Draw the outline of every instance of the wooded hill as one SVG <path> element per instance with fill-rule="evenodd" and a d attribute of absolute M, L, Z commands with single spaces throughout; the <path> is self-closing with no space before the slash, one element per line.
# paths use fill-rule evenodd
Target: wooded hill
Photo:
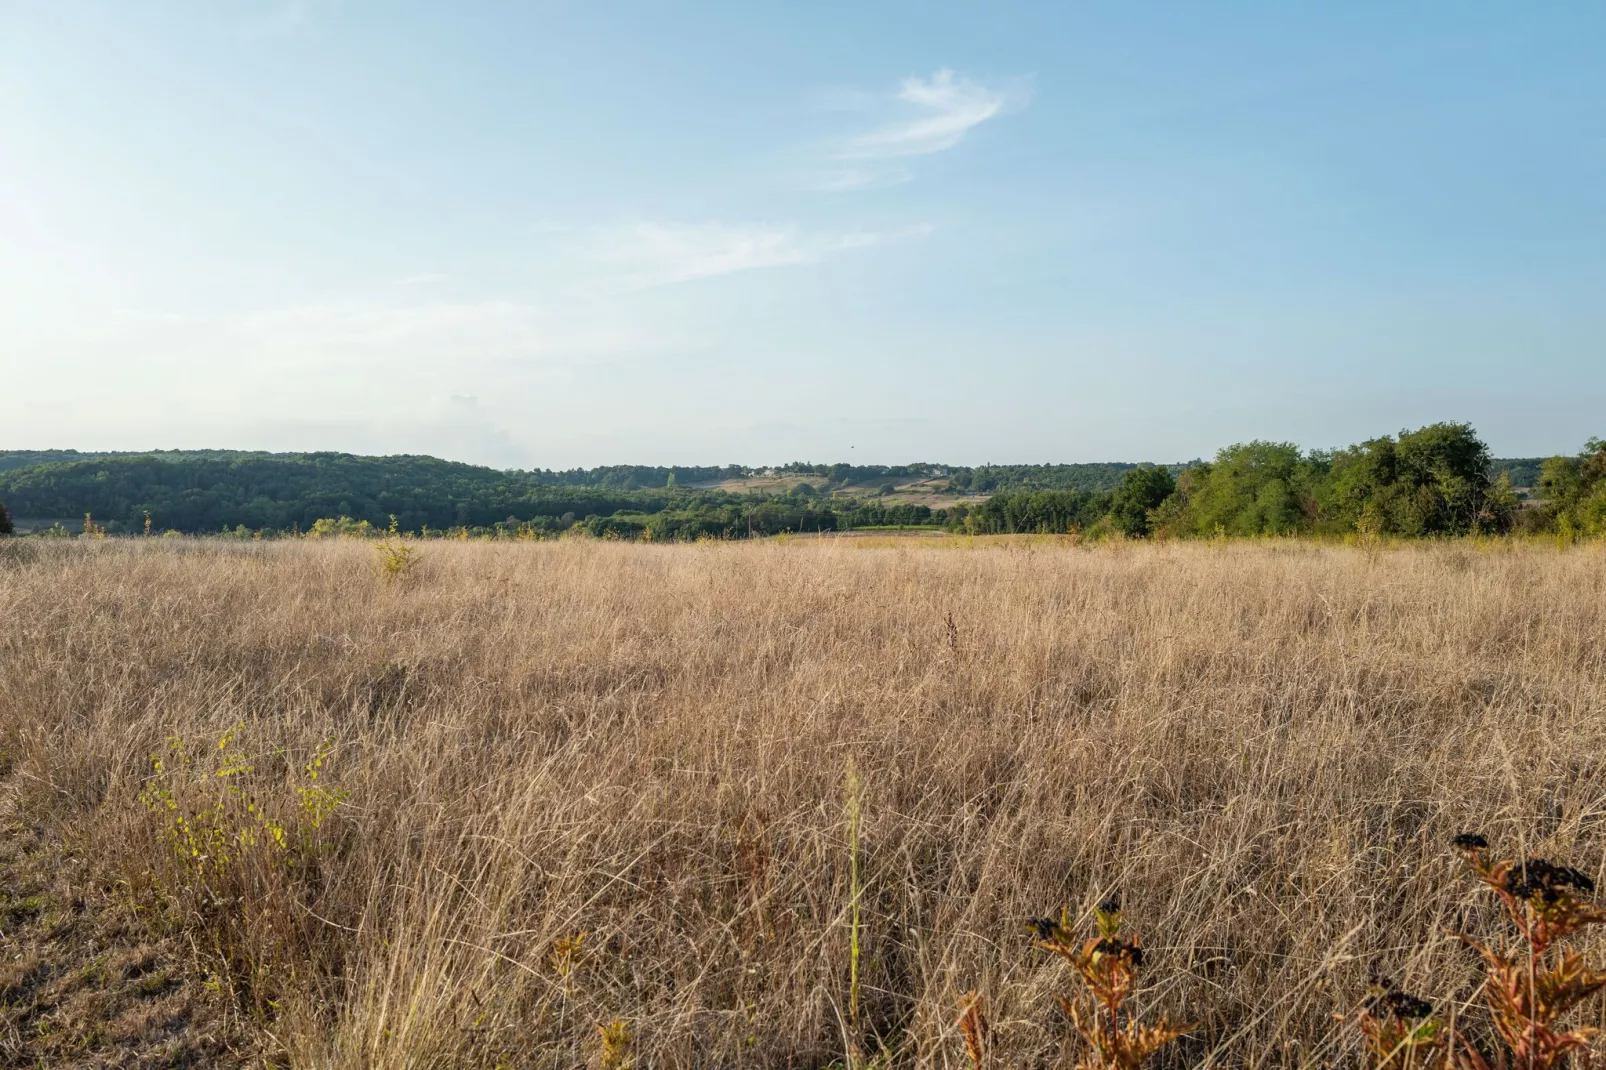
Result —
<path fill-rule="evenodd" d="M 1537 525 L 1587 532 L 1606 527 L 1606 451 L 1594 440 L 1575 458 L 1493 460 L 1468 424 L 1438 424 L 1342 450 L 1303 452 L 1293 444 L 1257 442 L 1227 447 L 1211 462 L 953 466 L 923 462 L 896 466 L 795 463 L 762 469 L 745 466 L 608 466 L 591 469 L 504 471 L 429 457 L 230 451 L 95 453 L 61 450 L 0 452 L 0 498 L 14 518 L 82 518 L 111 534 L 153 531 L 293 533 L 336 518 L 383 528 L 393 516 L 403 530 L 558 533 L 578 525 L 596 535 L 676 539 L 931 524 L 972 532 L 1120 532 L 1130 536 L 1365 531 L 1409 535 L 1451 534 Z M 1531 487 L 1546 500 L 1524 509 L 1518 488 Z"/>

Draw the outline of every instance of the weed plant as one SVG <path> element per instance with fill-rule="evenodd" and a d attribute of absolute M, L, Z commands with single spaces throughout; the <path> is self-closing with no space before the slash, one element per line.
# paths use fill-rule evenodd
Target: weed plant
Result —
<path fill-rule="evenodd" d="M 1373 1068 L 1455 1067 L 1459 1070 L 1557 1070 L 1577 1058 L 1585 1066 L 1591 1061 L 1588 1049 L 1597 1029 L 1564 1021 L 1606 986 L 1606 973 L 1597 972 L 1569 942 L 1587 928 L 1606 922 L 1606 912 L 1588 900 L 1596 888 L 1593 878 L 1571 866 L 1536 857 L 1492 861 L 1486 836 L 1464 832 L 1453 839 L 1471 874 L 1495 895 L 1510 934 L 1486 942 L 1460 932 L 1454 936 L 1479 956 L 1485 970 L 1481 984 L 1491 1035 L 1484 1044 L 1475 1039 L 1476 1024 L 1435 1016 L 1431 1003 L 1397 989 L 1388 981 L 1374 981 L 1374 994 L 1358 1018 L 1366 1042 L 1367 1064 Z"/>

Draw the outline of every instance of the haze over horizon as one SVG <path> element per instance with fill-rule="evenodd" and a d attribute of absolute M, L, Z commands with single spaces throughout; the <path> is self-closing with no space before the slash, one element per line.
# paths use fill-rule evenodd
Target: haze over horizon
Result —
<path fill-rule="evenodd" d="M 1478 11 L 1239 4 L 1195 11 L 1147 5 L 996 4 L 984 10 L 882 5 L 512 8 L 281 0 L 146 8 L 90 2 L 0 7 L 0 441 L 3 448 L 219 448 L 428 454 L 504 468 L 835 461 L 956 464 L 1188 459 L 1252 437 L 1334 447 L 1440 420 L 1470 420 L 1498 457 L 1572 453 L 1606 426 L 1606 8 L 1584 5 Z"/>

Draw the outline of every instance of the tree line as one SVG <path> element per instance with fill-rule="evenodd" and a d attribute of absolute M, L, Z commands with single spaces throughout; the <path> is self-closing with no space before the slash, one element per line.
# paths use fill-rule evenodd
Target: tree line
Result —
<path fill-rule="evenodd" d="M 393 514 L 405 529 L 489 526 L 514 515 L 525 520 L 611 514 L 622 510 L 655 511 L 679 499 L 673 496 L 604 486 L 549 484 L 526 473 L 511 473 L 419 456 L 367 457 L 330 453 L 296 455 L 142 455 L 42 464 L 0 471 L 0 496 L 15 516 L 74 518 L 90 512 L 108 533 L 142 531 L 147 515 L 155 529 L 195 533 L 240 527 L 278 532 L 305 531 L 321 518 L 346 517 L 384 527 Z"/>
<path fill-rule="evenodd" d="M 1294 444 L 1256 441 L 1225 447 L 1210 461 L 1163 465 L 1129 463 L 955 467 L 923 463 L 899 466 L 794 463 L 776 468 L 611 466 L 594 469 L 503 471 L 420 456 L 364 457 L 338 453 L 272 454 L 221 450 L 94 455 L 62 451 L 0 453 L 0 499 L 18 517 L 94 518 L 95 529 L 114 534 L 145 531 L 305 533 L 320 524 L 385 528 L 393 516 L 404 531 L 463 531 L 543 537 L 578 529 L 600 537 L 676 540 L 914 526 L 983 534 L 1028 532 L 1165 537 L 1367 533 L 1410 537 L 1529 531 L 1606 535 L 1606 444 L 1593 438 L 1577 456 L 1496 461 L 1468 424 L 1440 423 L 1336 450 L 1302 450 Z M 942 508 L 873 497 L 899 481 L 923 480 L 954 494 L 991 495 Z M 785 491 L 724 490 L 711 484 L 758 474 L 806 477 Z M 11 525 L 0 505 L 0 533 Z"/>
<path fill-rule="evenodd" d="M 1371 534 L 1404 537 L 1426 537 L 1521 531 L 1606 536 L 1606 442 L 1592 438 L 1577 456 L 1496 464 L 1470 424 L 1440 423 L 1336 450 L 1303 451 L 1295 444 L 1254 441 L 1226 447 L 1211 461 L 1191 464 L 1177 473 L 1161 466 L 1137 466 L 1124 472 L 1120 484 L 1111 491 L 1027 491 L 997 494 L 978 506 L 957 505 L 947 521 L 951 528 L 982 533 L 1035 532 L 1118 533 L 1129 537 Z M 1512 478 L 1513 470 L 1531 474 L 1538 497 L 1524 500 Z"/>

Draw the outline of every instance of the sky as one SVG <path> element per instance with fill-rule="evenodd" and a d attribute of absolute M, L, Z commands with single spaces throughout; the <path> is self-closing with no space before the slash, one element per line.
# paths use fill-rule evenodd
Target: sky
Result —
<path fill-rule="evenodd" d="M 766 3 L 427 3 L 291 0 L 144 3 L 0 0 L 0 448 L 220 448 L 425 453 L 504 468 L 818 461 L 992 463 L 1191 459 L 1255 437 L 1329 448 L 1441 420 L 1470 420 L 1500 457 L 1570 453 L 1606 430 L 1606 4 L 1580 4 Z"/>

